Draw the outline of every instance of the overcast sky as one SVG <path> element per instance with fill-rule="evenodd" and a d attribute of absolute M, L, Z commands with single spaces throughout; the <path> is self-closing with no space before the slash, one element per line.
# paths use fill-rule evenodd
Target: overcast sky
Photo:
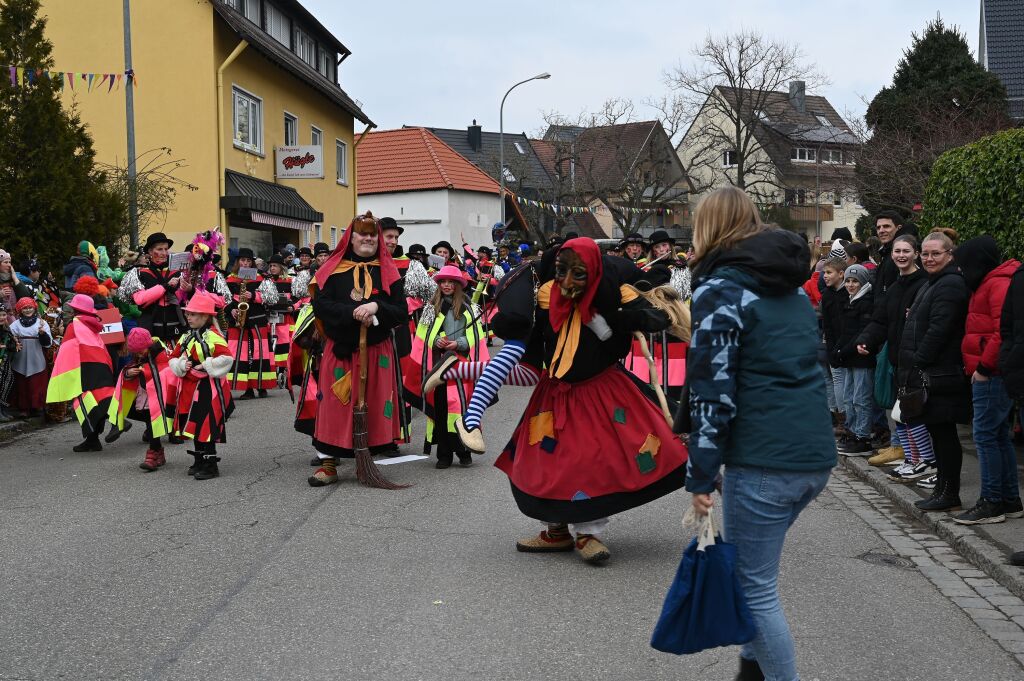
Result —
<path fill-rule="evenodd" d="M 720 35 L 745 26 L 799 45 L 832 83 L 821 91 L 841 114 L 863 115 L 862 97 L 870 97 L 890 82 L 896 63 L 912 38 L 939 12 L 946 23 L 959 26 L 976 55 L 978 38 L 979 0 L 715 0 L 561 0 L 502 2 L 447 0 L 432 2 L 381 0 L 354 3 L 347 0 L 303 0 L 304 5 L 354 53 L 340 67 L 340 83 L 382 130 L 407 125 L 461 128 L 476 118 L 485 130 L 497 130 L 500 99 L 508 86 L 547 70 L 553 78 L 524 84 L 510 95 L 505 106 L 505 130 L 532 134 L 543 127 L 542 113 L 549 110 L 571 115 L 598 108 L 608 97 L 619 96 L 637 100 L 665 92 L 661 74 L 675 64 L 692 62 L 691 49 L 709 32 Z M 639 109 L 641 118 L 654 118 L 652 111 Z"/>

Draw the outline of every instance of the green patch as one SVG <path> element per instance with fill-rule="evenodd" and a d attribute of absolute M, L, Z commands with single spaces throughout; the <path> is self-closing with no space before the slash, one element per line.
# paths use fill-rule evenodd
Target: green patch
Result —
<path fill-rule="evenodd" d="M 346 373 L 344 369 L 338 366 L 334 371 L 334 378 L 336 381 L 341 379 Z"/>
<path fill-rule="evenodd" d="M 380 355 L 378 361 L 379 367 L 384 368 L 388 368 L 390 364 L 390 358 L 385 355 Z"/>
<path fill-rule="evenodd" d="M 651 452 L 645 451 L 636 455 L 636 461 L 639 471 L 645 474 L 653 471 L 656 467 L 656 462 L 654 457 Z"/>
<path fill-rule="evenodd" d="M 393 404 L 391 400 L 385 402 L 383 410 L 384 416 L 387 418 L 391 418 L 393 413 Z"/>
<path fill-rule="evenodd" d="M 622 424 L 626 424 L 626 413 L 625 408 L 619 407 L 614 410 L 614 419 L 616 423 Z"/>

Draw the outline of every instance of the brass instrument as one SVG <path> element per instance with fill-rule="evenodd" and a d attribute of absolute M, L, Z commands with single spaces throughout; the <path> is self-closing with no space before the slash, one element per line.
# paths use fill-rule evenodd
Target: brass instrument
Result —
<path fill-rule="evenodd" d="M 246 319 L 249 308 L 249 302 L 239 302 L 237 306 L 237 313 L 238 311 L 237 320 L 238 326 L 241 330 L 245 328 Z"/>

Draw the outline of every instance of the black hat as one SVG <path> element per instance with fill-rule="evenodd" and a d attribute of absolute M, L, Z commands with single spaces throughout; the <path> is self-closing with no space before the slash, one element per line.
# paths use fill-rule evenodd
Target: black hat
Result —
<path fill-rule="evenodd" d="M 666 230 L 662 229 L 658 229 L 651 234 L 649 242 L 652 247 L 656 244 L 666 242 L 674 245 L 674 239 L 670 237 Z"/>
<path fill-rule="evenodd" d="M 240 248 L 237 254 L 236 259 L 247 258 L 255 260 L 255 255 L 252 249 L 248 248 Z"/>
<path fill-rule="evenodd" d="M 425 247 L 421 244 L 413 244 L 408 248 L 407 254 L 409 257 L 418 256 L 426 256 L 427 254 Z"/>
<path fill-rule="evenodd" d="M 477 253 L 485 253 L 489 257 L 493 255 L 493 251 L 491 247 L 485 246 L 481 246 L 477 249 Z"/>
<path fill-rule="evenodd" d="M 318 242 L 314 245 L 313 252 L 314 256 L 322 253 L 329 254 L 331 251 L 330 247 L 324 242 Z"/>
<path fill-rule="evenodd" d="M 143 248 L 143 252 L 148 252 L 152 247 L 160 243 L 166 243 L 169 248 L 173 246 L 173 240 L 167 238 L 163 232 L 156 232 L 148 236 L 147 240 Z"/>
<path fill-rule="evenodd" d="M 275 264 L 284 265 L 284 259 L 282 255 L 278 254 L 273 254 L 267 262 L 268 265 Z"/>
<path fill-rule="evenodd" d="M 431 253 L 436 253 L 436 251 L 439 247 L 443 247 L 447 249 L 450 256 L 456 254 L 455 250 L 448 241 L 442 240 L 433 245 L 431 249 Z"/>
<path fill-rule="evenodd" d="M 622 241 L 623 246 L 627 245 L 631 243 L 637 243 L 641 245 L 646 245 L 646 241 L 643 236 L 638 233 L 629 233 Z"/>
<path fill-rule="evenodd" d="M 579 238 L 579 233 L 575 231 L 568 231 L 570 232 L 566 232 L 565 237 L 566 240 L 574 239 L 575 238 Z"/>
<path fill-rule="evenodd" d="M 382 217 L 379 222 L 381 231 L 393 230 L 397 230 L 400 235 L 404 233 L 404 228 L 399 226 L 394 218 L 390 217 Z"/>
<path fill-rule="evenodd" d="M 298 249 L 297 256 L 305 255 L 311 257 L 313 256 L 312 250 L 308 247 L 303 246 Z"/>

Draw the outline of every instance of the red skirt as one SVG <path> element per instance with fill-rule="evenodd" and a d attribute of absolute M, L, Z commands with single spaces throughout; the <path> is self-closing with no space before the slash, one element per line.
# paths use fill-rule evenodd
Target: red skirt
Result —
<path fill-rule="evenodd" d="M 588 522 L 635 507 L 681 488 L 685 482 L 686 446 L 674 435 L 660 410 L 618 364 L 583 382 L 568 383 L 543 375 L 512 438 L 494 464 L 509 476 L 513 494 L 522 513 L 545 522 Z"/>
<path fill-rule="evenodd" d="M 239 359 L 228 376 L 232 389 L 247 390 L 276 388 L 277 382 L 276 373 L 274 369 L 274 358 L 269 347 L 268 337 L 269 333 L 269 325 L 245 329 L 245 337 L 241 342 L 241 349 L 239 353 L 240 331 L 236 326 L 228 330 L 228 344 L 231 355 Z"/>
<path fill-rule="evenodd" d="M 318 383 L 319 401 L 313 439 L 313 444 L 317 451 L 331 456 L 353 458 L 353 414 L 356 401 L 358 363 L 358 352 L 340 361 L 334 354 L 334 342 L 328 338 L 323 352 Z M 370 448 L 390 447 L 393 442 L 400 437 L 400 421 L 401 395 L 395 377 L 393 345 L 388 341 L 367 347 L 368 359 L 367 392 L 366 399 L 368 444 Z M 348 383 L 348 396 L 338 396 L 334 385 L 340 381 L 341 388 Z"/>
<path fill-rule="evenodd" d="M 44 409 L 46 402 L 46 395 L 48 380 L 48 372 L 42 371 L 27 377 L 14 372 L 14 388 L 9 402 L 13 408 L 24 411 Z"/>

